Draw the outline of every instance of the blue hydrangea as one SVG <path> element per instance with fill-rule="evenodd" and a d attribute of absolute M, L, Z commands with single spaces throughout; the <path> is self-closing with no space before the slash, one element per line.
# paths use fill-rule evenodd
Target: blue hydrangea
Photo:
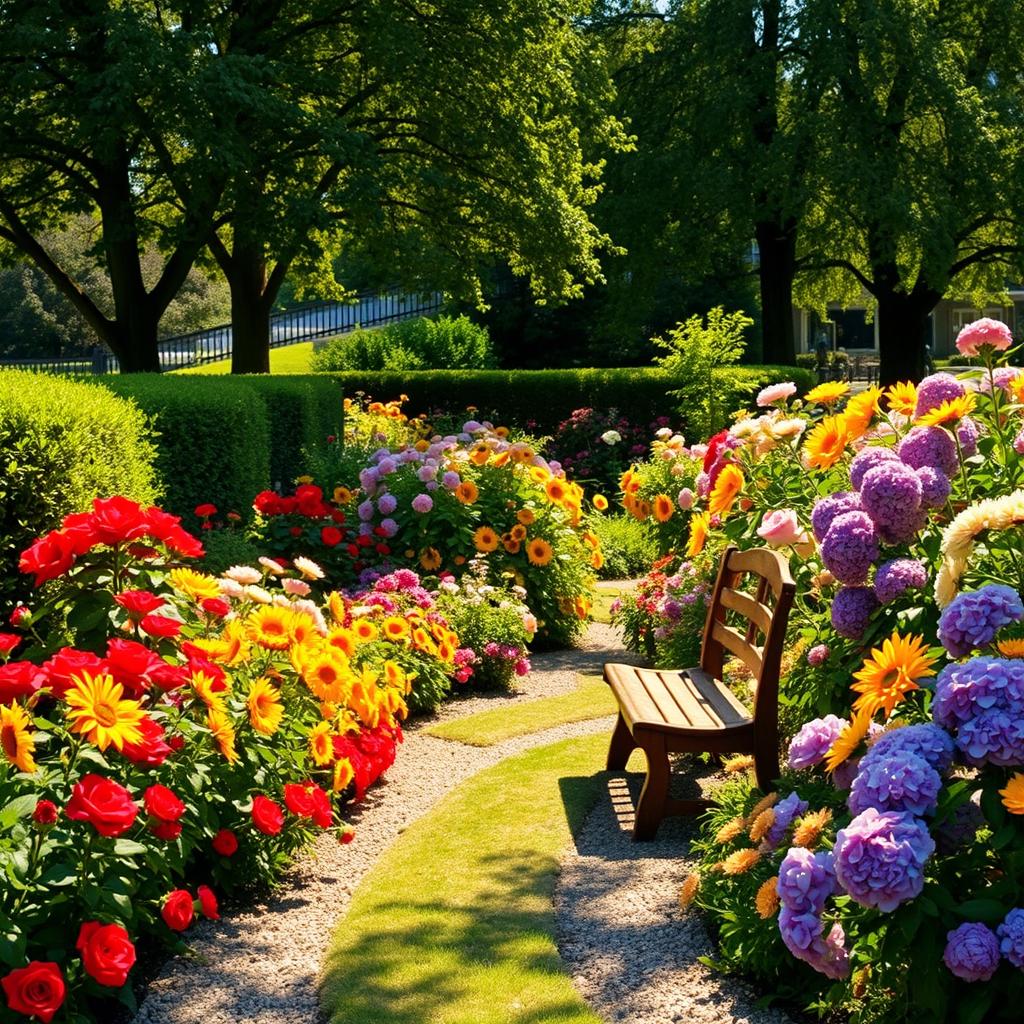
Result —
<path fill-rule="evenodd" d="M 1000 953 L 1015 967 L 1024 969 L 1024 909 L 1014 908 L 1009 911 L 1003 921 L 995 930 L 1000 943 Z"/>
<path fill-rule="evenodd" d="M 863 761 L 910 754 L 923 759 L 938 773 L 945 774 L 952 765 L 955 749 L 953 739 L 947 731 L 932 723 L 922 723 L 892 729 L 882 734 L 871 746 Z"/>
<path fill-rule="evenodd" d="M 984 712 L 995 709 L 1009 712 L 1012 717 L 1024 717 L 1024 664 L 1021 660 L 990 657 L 975 657 L 964 663 L 956 663 L 945 666 L 936 679 L 932 712 L 934 721 L 945 729 L 954 730 Z"/>
<path fill-rule="evenodd" d="M 1005 711 L 993 709 L 983 712 L 961 726 L 957 734 L 957 745 L 966 761 L 975 766 L 981 766 L 987 763 L 1005 767 L 1024 765 L 1024 721 L 1009 714 Z"/>
<path fill-rule="evenodd" d="M 939 621 L 938 638 L 950 655 L 957 658 L 965 656 L 975 649 L 982 648 L 992 643 L 998 631 L 1003 627 L 1024 617 L 1024 605 L 1018 592 L 1014 588 L 1000 584 L 990 584 L 976 591 L 959 594 L 943 611 Z"/>
<path fill-rule="evenodd" d="M 966 922 L 947 934 L 947 944 L 942 958 L 949 971 L 966 982 L 987 981 L 992 977 L 999 965 L 1000 957 L 1000 945 L 995 933 L 985 924 L 978 922 Z"/>
<path fill-rule="evenodd" d="M 774 807 L 774 821 L 764 838 L 764 845 L 769 849 L 775 849 L 782 840 L 794 820 L 808 810 L 809 804 L 794 791 L 777 803 Z"/>
<path fill-rule="evenodd" d="M 837 888 L 832 855 L 829 851 L 814 853 L 802 847 L 792 847 L 780 863 L 776 890 L 782 905 L 793 912 L 820 914 L 827 900 Z"/>
<path fill-rule="evenodd" d="M 882 756 L 866 756 L 861 760 L 858 773 L 852 785 L 848 802 L 851 813 L 855 815 L 870 808 L 882 811 L 904 811 L 917 815 L 931 814 L 935 809 L 941 785 L 941 777 L 924 759 L 906 751 Z"/>

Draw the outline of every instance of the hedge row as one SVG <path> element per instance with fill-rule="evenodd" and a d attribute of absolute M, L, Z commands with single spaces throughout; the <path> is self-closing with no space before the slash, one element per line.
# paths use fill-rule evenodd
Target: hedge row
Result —
<path fill-rule="evenodd" d="M 163 487 L 165 508 L 189 518 L 198 503 L 213 502 L 223 512 L 249 513 L 253 496 L 270 485 L 287 485 L 306 469 L 305 451 L 323 443 L 326 437 L 340 430 L 342 413 L 341 390 L 331 377 L 312 375 L 281 376 L 167 375 L 146 374 L 104 377 L 104 385 L 117 394 L 131 399 L 150 417 L 156 436 L 156 470 Z"/>
<path fill-rule="evenodd" d="M 143 503 L 157 500 L 160 491 L 153 469 L 155 453 L 143 414 L 130 403 L 118 399 L 102 387 L 55 376 L 0 369 L 0 607 L 27 596 L 31 581 L 16 570 L 19 556 L 37 535 L 57 526 L 64 515 L 88 509 L 94 497 L 121 493 Z"/>
<path fill-rule="evenodd" d="M 508 424 L 524 425 L 533 420 L 538 431 L 551 432 L 577 408 L 616 409 L 635 423 L 651 422 L 660 415 L 677 412 L 685 416 L 685 410 L 676 409 L 679 401 L 666 394 L 678 388 L 680 383 L 661 369 L 631 367 L 545 370 L 450 370 L 387 372 L 348 371 L 331 374 L 341 384 L 347 397 L 360 392 L 385 402 L 406 394 L 409 399 L 407 408 L 416 414 L 440 407 L 457 409 L 471 406 Z M 814 372 L 791 366 L 753 366 L 725 368 L 715 371 L 717 410 L 721 422 L 734 410 L 749 402 L 755 392 L 769 383 L 793 379 L 802 395 L 817 383 Z"/>

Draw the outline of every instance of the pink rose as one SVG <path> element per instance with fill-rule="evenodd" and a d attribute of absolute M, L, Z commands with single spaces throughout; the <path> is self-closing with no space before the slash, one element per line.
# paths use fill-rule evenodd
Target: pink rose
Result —
<path fill-rule="evenodd" d="M 689 510 L 693 505 L 695 500 L 695 496 L 692 490 L 688 487 L 684 487 L 679 492 L 677 499 L 678 506 L 682 510 Z"/>
<path fill-rule="evenodd" d="M 765 408 L 770 406 L 776 402 L 785 400 L 795 394 L 797 389 L 795 383 L 791 382 L 783 382 L 768 386 L 759 392 L 756 399 L 756 403 L 758 407 Z"/>
<path fill-rule="evenodd" d="M 780 509 L 766 514 L 757 530 L 757 534 L 770 545 L 779 547 L 802 542 L 805 538 L 805 533 L 800 527 L 796 512 L 791 509 Z"/>
<path fill-rule="evenodd" d="M 1008 326 L 1000 321 L 986 317 L 965 326 L 959 333 L 956 340 L 956 347 L 961 354 L 971 357 L 978 356 L 980 346 L 989 346 L 996 351 L 1004 351 L 1013 344 L 1012 334 Z"/>

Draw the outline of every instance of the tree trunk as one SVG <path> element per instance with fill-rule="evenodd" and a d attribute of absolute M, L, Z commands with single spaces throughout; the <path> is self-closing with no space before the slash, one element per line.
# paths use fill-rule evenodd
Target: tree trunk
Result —
<path fill-rule="evenodd" d="M 755 235 L 759 249 L 759 271 L 763 340 L 762 361 L 767 364 L 793 365 L 796 361 L 792 293 L 796 262 L 796 223 L 791 221 L 784 225 L 770 221 L 755 224 Z"/>
<path fill-rule="evenodd" d="M 910 293 L 891 290 L 875 293 L 878 304 L 880 363 L 880 383 L 884 386 L 907 380 L 917 382 L 923 377 L 925 345 L 930 343 L 929 315 L 941 298 L 941 294 L 918 286 Z"/>
<path fill-rule="evenodd" d="M 269 373 L 270 329 L 269 315 L 276 293 L 270 295 L 267 288 L 267 272 L 266 263 L 260 248 L 237 245 L 231 255 L 230 271 L 226 272 L 231 294 L 232 344 L 232 374 Z"/>
<path fill-rule="evenodd" d="M 130 327 L 115 324 L 111 337 L 104 339 L 118 358 L 120 373 L 161 372 L 158 345 L 158 318 L 149 318 L 136 318 Z"/>

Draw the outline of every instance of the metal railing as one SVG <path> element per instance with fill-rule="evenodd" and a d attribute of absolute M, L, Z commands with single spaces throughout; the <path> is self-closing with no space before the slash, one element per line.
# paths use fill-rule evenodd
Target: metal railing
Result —
<path fill-rule="evenodd" d="M 420 296 L 398 291 L 380 293 L 370 292 L 360 294 L 354 302 L 311 302 L 270 315 L 270 348 L 276 348 L 347 333 L 359 327 L 374 327 L 440 311 L 445 303 L 441 292 Z M 158 344 L 161 371 L 201 366 L 231 358 L 233 345 L 232 324 L 219 326 L 161 340 Z M 118 372 L 118 359 L 98 346 L 91 357 L 23 359 L 0 360 L 0 367 L 24 368 L 44 372 L 79 374 Z"/>

